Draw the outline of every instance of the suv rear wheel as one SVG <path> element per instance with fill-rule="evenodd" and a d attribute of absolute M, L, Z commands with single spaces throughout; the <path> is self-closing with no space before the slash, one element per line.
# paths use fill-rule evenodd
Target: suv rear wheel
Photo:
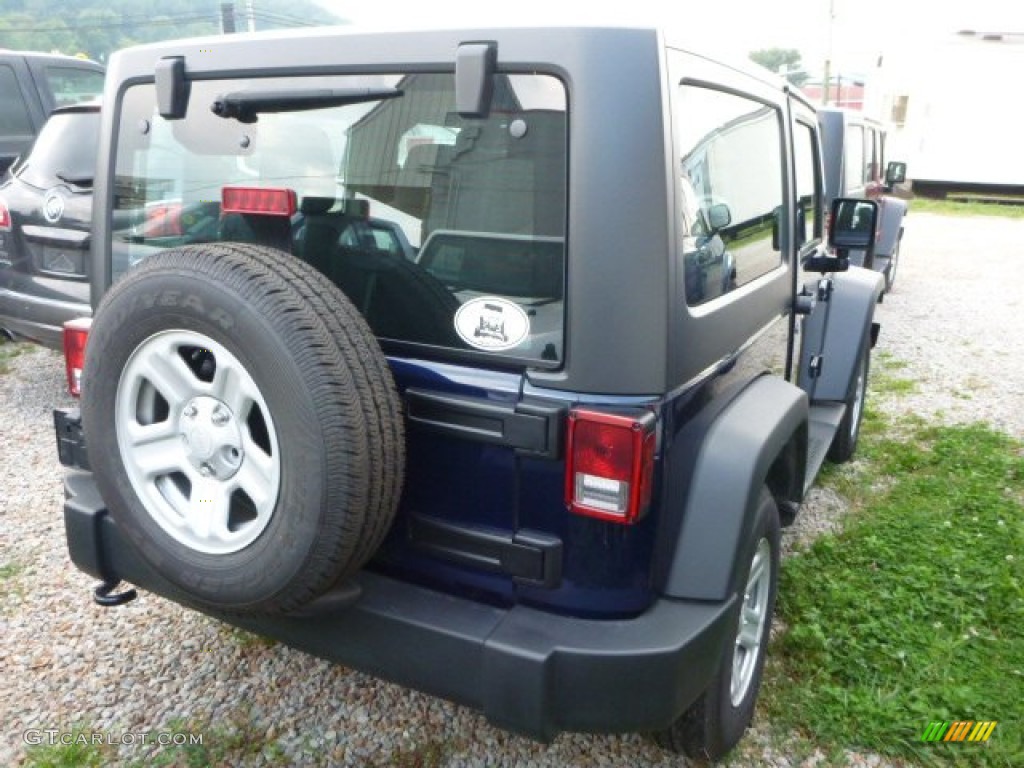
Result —
<path fill-rule="evenodd" d="M 765 487 L 761 492 L 754 525 L 742 555 L 747 566 L 740 576 L 737 597 L 740 604 L 734 632 L 724 646 L 718 670 L 702 696 L 668 729 L 655 734 L 655 740 L 664 748 L 699 759 L 718 760 L 738 743 L 752 718 L 762 675 L 777 591 L 780 563 L 780 524 L 776 502 Z"/>
<path fill-rule="evenodd" d="M 194 601 L 239 612 L 276 613 L 297 609 L 358 570 L 376 550 L 393 518 L 403 477 L 404 449 L 399 402 L 387 364 L 368 327 L 343 294 L 314 269 L 279 251 L 254 245 L 219 244 L 184 248 L 154 255 L 113 286 L 100 306 L 90 335 L 82 401 L 83 421 L 96 480 L 115 520 L 153 567 Z"/>

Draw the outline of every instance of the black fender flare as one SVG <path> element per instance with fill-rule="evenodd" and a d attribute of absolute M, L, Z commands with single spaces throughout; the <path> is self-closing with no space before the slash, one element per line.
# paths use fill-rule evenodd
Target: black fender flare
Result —
<path fill-rule="evenodd" d="M 718 416 L 708 429 L 694 464 L 675 548 L 666 575 L 663 593 L 672 598 L 724 601 L 735 591 L 738 555 L 752 527 L 762 489 L 768 480 L 773 466 L 795 440 L 800 458 L 796 468 L 801 474 L 806 456 L 806 437 L 809 406 L 806 393 L 780 377 L 764 375 L 753 380 Z"/>
<path fill-rule="evenodd" d="M 799 382 L 800 387 L 809 393 L 812 402 L 843 402 L 851 393 L 861 355 L 866 345 L 874 346 L 878 332 L 873 327 L 874 313 L 879 298 L 884 288 L 884 278 L 881 273 L 852 266 L 848 271 L 830 275 L 832 288 L 827 307 L 820 306 L 804 323 Z M 810 356 L 822 355 L 822 363 L 817 377 L 811 378 Z"/>

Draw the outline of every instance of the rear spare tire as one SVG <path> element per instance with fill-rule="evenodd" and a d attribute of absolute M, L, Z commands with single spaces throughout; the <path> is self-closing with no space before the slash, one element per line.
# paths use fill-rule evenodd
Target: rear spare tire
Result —
<path fill-rule="evenodd" d="M 97 311 L 89 339 L 83 382 L 82 415 L 95 480 L 117 524 L 156 571 L 200 605 L 246 613 L 281 613 L 297 609 L 351 575 L 373 555 L 393 520 L 404 473 L 404 450 L 400 404 L 387 363 L 368 326 L 346 297 L 311 267 L 280 251 L 256 245 L 218 244 L 180 248 L 151 256 L 110 289 Z"/>

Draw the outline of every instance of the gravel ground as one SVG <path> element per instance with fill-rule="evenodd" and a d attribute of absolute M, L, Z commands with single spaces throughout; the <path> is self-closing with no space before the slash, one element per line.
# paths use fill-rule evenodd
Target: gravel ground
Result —
<path fill-rule="evenodd" d="M 10 373 L 0 376 L 0 539 L 0 667 L 0 766 L 22 761 L 27 729 L 67 729 L 78 723 L 91 733 L 135 735 L 136 744 L 120 747 L 120 760 L 147 762 L 140 735 L 201 730 L 211 752 L 240 723 L 252 742 L 277 746 L 251 758 L 252 764 L 366 765 L 681 766 L 686 761 L 664 754 L 642 738 L 563 735 L 547 746 L 499 731 L 469 710 L 334 666 L 279 645 L 270 646 L 149 594 L 119 610 L 98 609 L 90 599 L 91 580 L 73 568 L 66 557 L 61 516 L 61 471 L 55 456 L 50 410 L 66 403 L 61 360 L 53 353 L 36 349 L 12 360 Z M 1024 438 L 1024 355 L 1010 337 L 1021 312 L 1024 287 L 1024 221 L 910 215 L 896 289 L 878 309 L 883 328 L 878 350 L 907 365 L 897 375 L 918 381 L 917 392 L 886 400 L 885 409 L 959 422 L 983 420 Z M 825 755 L 789 751 L 760 717 L 730 764 L 742 766 L 817 765 Z M 831 492 L 814 491 L 786 538 L 790 546 L 834 527 L 844 511 L 843 500 Z M 854 766 L 886 766 L 878 756 L 847 753 L 847 761 Z"/>

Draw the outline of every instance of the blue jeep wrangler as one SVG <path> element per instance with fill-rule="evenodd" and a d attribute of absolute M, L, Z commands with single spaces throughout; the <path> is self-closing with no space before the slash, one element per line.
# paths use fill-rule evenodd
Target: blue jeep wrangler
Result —
<path fill-rule="evenodd" d="M 69 383 L 81 393 L 81 408 L 54 415 L 66 480 L 65 520 L 71 559 L 98 580 L 96 599 L 109 606 L 135 596 L 120 580 L 318 655 L 478 709 L 498 725 L 545 740 L 562 731 L 653 731 L 668 748 L 715 758 L 735 745 L 751 720 L 765 656 L 778 579 L 780 523 L 790 521 L 827 454 L 841 462 L 852 455 L 860 428 L 881 275 L 850 266 L 848 254 L 874 237 L 875 203 L 837 199 L 829 244 L 823 242 L 824 196 L 818 123 L 812 106 L 766 73 L 716 64 L 655 29 L 563 28 L 371 33 L 334 29 L 165 43 L 121 51 L 110 59 L 96 181 L 92 320 L 70 324 L 65 333 Z"/>

